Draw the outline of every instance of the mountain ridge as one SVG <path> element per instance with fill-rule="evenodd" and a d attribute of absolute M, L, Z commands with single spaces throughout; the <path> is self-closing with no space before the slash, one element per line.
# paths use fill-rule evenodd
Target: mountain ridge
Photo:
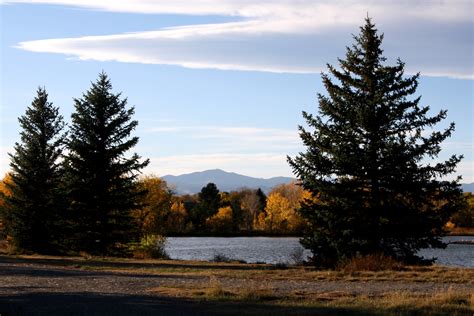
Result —
<path fill-rule="evenodd" d="M 174 188 L 175 192 L 178 194 L 194 194 L 199 192 L 206 185 L 211 182 L 215 184 L 220 191 L 232 191 L 244 188 L 255 189 L 261 188 L 266 194 L 274 187 L 281 184 L 285 184 L 295 180 L 295 178 L 279 176 L 268 178 L 260 178 L 248 176 L 232 172 L 228 172 L 221 169 L 210 169 L 176 176 L 174 175 L 166 175 L 161 178 Z M 472 183 L 462 183 L 461 185 L 463 192 L 474 192 L 474 182 Z"/>
<path fill-rule="evenodd" d="M 172 175 L 167 175 L 162 177 L 169 185 L 174 186 L 176 193 L 181 194 L 192 194 L 200 192 L 201 189 L 210 182 L 215 183 L 220 191 L 232 191 L 244 188 L 256 189 L 260 188 L 267 193 L 276 185 L 288 183 L 295 180 L 295 178 L 278 176 L 269 178 L 259 178 L 243 175 L 233 172 L 228 172 L 221 169 L 211 169 L 209 170 L 199 171 L 176 176 Z"/>

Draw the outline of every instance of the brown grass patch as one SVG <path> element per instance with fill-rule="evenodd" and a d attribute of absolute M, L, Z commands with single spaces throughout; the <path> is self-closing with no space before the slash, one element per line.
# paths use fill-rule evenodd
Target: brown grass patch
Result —
<path fill-rule="evenodd" d="M 403 264 L 391 257 L 386 256 L 382 254 L 370 254 L 372 255 L 357 256 L 345 261 L 338 265 L 337 270 L 342 271 L 345 273 L 351 273 L 361 271 L 380 271 L 393 270 L 398 271 L 403 268 Z"/>

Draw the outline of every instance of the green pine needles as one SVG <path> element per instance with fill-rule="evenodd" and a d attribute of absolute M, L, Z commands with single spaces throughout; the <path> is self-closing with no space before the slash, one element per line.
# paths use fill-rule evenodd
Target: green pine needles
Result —
<path fill-rule="evenodd" d="M 18 119 L 22 128 L 20 143 L 15 144 L 14 153 L 10 154 L 12 170 L 10 174 L 13 182 L 9 185 L 12 195 L 6 197 L 6 204 L 5 221 L 7 234 L 11 235 L 14 247 L 21 250 L 45 253 L 58 253 L 60 246 L 64 211 L 64 204 L 63 169 L 60 162 L 62 152 L 64 135 L 63 130 L 65 124 L 56 107 L 48 101 L 48 95 L 44 88 L 39 88 L 36 96 L 31 105 L 23 116 Z"/>
<path fill-rule="evenodd" d="M 12 181 L 9 188 L 12 193 L 3 209 L 7 232 L 12 238 L 14 247 L 19 251 L 31 251 L 41 253 L 65 253 L 71 250 L 77 252 L 81 251 L 96 255 L 113 255 L 122 254 L 127 251 L 126 245 L 138 237 L 131 214 L 132 210 L 140 207 L 140 198 L 144 193 L 137 188 L 136 179 L 142 169 L 148 164 L 149 160 L 143 160 L 136 154 L 129 155 L 129 151 L 138 143 L 138 137 L 129 136 L 139 123 L 132 119 L 134 107 L 127 108 L 127 100 L 111 92 L 112 86 L 106 74 L 101 72 L 98 79 L 81 99 L 75 99 L 75 111 L 72 115 L 72 123 L 68 137 L 63 133 L 64 123 L 56 108 L 47 100 L 47 95 L 44 89 L 39 89 L 36 97 L 31 106 L 19 120 L 22 128 L 21 143 L 15 145 L 15 152 L 11 155 Z"/>
<path fill-rule="evenodd" d="M 461 201 L 461 192 L 457 181 L 439 180 L 453 172 L 462 157 L 454 155 L 445 162 L 434 161 L 441 149 L 440 144 L 451 135 L 454 129 L 453 123 L 442 132 L 432 131 L 432 127 L 446 118 L 446 111 L 442 111 L 432 117 L 428 116 L 429 107 L 419 106 L 420 97 L 410 99 L 417 89 L 419 75 L 404 76 L 404 63 L 399 60 L 394 66 L 386 66 L 381 47 L 383 36 L 378 34 L 374 25 L 368 17 L 358 36 L 354 36 L 355 44 L 347 48 L 346 59 L 339 59 L 340 70 L 328 64 L 329 74 L 321 75 L 328 95 L 319 94 L 319 116 L 303 112 L 303 116 L 310 128 L 299 127 L 301 138 L 307 150 L 294 158 L 288 157 L 288 161 L 304 188 L 312 193 L 317 199 L 304 202 L 299 212 L 310 222 L 310 234 L 301 240 L 303 246 L 311 250 L 315 265 L 333 266 L 341 260 L 360 255 L 379 253 L 409 262 L 420 261 L 416 254 L 420 248 L 444 246 L 440 238 L 444 234 L 443 226 L 453 212 L 457 210 Z"/>
<path fill-rule="evenodd" d="M 95 254 L 112 254 L 126 248 L 123 246 L 134 237 L 133 222 L 130 211 L 138 207 L 138 198 L 144 192 L 138 192 L 135 185 L 135 181 L 140 171 L 148 164 L 149 160 L 142 161 L 136 153 L 127 158 L 126 153 L 138 143 L 138 137 L 130 137 L 131 133 L 139 123 L 132 119 L 134 108 L 127 108 L 127 99 L 120 99 L 121 95 L 111 93 L 112 86 L 106 74 L 101 72 L 98 79 L 86 93 L 79 99 L 75 99 L 75 111 L 72 115 L 72 123 L 68 145 L 69 152 L 66 158 L 66 168 L 67 172 L 73 233 L 71 239 L 73 248 Z"/>

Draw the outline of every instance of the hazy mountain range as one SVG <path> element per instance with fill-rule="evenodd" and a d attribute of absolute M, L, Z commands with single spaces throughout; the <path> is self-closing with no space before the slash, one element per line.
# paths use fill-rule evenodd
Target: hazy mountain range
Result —
<path fill-rule="evenodd" d="M 220 191 L 231 191 L 243 188 L 249 188 L 254 189 L 261 188 L 264 192 L 268 193 L 274 186 L 291 182 L 294 179 L 289 177 L 275 177 L 267 179 L 261 178 L 257 178 L 241 175 L 236 173 L 228 172 L 218 169 L 213 169 L 200 172 L 196 172 L 177 176 L 169 175 L 162 177 L 170 186 L 172 186 L 177 194 L 193 194 L 198 192 L 206 185 L 211 182 L 215 184 Z"/>
<path fill-rule="evenodd" d="M 473 192 L 474 194 L 474 181 L 473 183 L 465 184 L 461 184 L 461 186 L 464 192 Z"/>
<path fill-rule="evenodd" d="M 228 172 L 218 169 L 204 171 L 185 174 L 177 176 L 169 175 L 162 177 L 174 190 L 178 194 L 193 194 L 198 192 L 206 185 L 211 182 L 216 184 L 220 191 L 231 191 L 243 188 L 248 188 L 255 189 L 260 188 L 267 193 L 276 185 L 288 183 L 296 179 L 289 177 L 275 177 L 267 179 L 261 178 L 257 178 L 241 175 L 236 173 Z M 474 192 L 474 183 L 462 184 L 462 187 L 465 192 Z"/>

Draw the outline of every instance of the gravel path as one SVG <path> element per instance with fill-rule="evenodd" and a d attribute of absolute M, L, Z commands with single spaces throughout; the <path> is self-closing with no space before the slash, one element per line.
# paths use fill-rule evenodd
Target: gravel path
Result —
<path fill-rule="evenodd" d="M 124 315 L 199 315 L 220 314 L 225 303 L 199 302 L 178 298 L 160 296 L 159 291 L 153 291 L 162 287 L 193 287 L 198 288 L 204 283 L 212 282 L 208 276 L 197 276 L 136 273 L 113 272 L 92 270 L 82 270 L 77 268 L 60 266 L 37 260 L 19 260 L 0 256 L 0 315 L 53 315 L 103 315 L 107 314 Z M 365 282 L 329 281 L 273 280 L 264 283 L 265 287 L 271 287 L 274 292 L 282 295 L 296 291 L 306 293 L 344 292 L 352 294 L 376 294 L 395 291 L 407 291 L 425 293 L 446 291 L 452 288 L 474 292 L 474 284 L 395 282 L 370 281 Z M 225 288 L 260 286 L 255 281 L 235 278 L 220 278 L 218 282 Z"/>

